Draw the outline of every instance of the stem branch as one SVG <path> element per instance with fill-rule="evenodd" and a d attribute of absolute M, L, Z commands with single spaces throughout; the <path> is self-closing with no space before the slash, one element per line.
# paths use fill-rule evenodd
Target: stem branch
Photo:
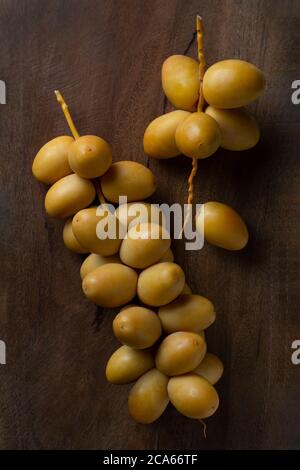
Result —
<path fill-rule="evenodd" d="M 106 205 L 106 200 L 103 194 L 101 186 L 100 178 L 97 178 L 93 180 L 93 181 L 100 204 Z"/>
<path fill-rule="evenodd" d="M 207 426 L 204 420 L 200 419 L 199 418 L 199 422 L 202 424 L 203 428 L 203 434 L 205 439 L 207 438 L 207 434 L 206 429 L 207 431 Z"/>
<path fill-rule="evenodd" d="M 203 89 L 203 79 L 205 71 L 206 62 L 205 59 L 203 46 L 204 44 L 204 36 L 203 21 L 201 16 L 197 14 L 196 21 L 197 43 L 197 49 L 199 65 L 199 98 L 197 108 L 197 112 L 202 112 L 204 104 Z M 192 160 L 192 169 L 188 179 L 188 212 L 182 228 L 181 235 L 191 215 L 192 205 L 194 197 L 194 189 L 193 182 L 195 177 L 197 173 L 198 165 L 198 159 L 194 158 Z"/>
<path fill-rule="evenodd" d="M 193 183 L 194 178 L 196 175 L 198 167 L 198 159 L 194 158 L 192 160 L 192 169 L 190 175 L 188 179 L 188 199 L 187 203 L 188 205 L 192 205 L 194 197 L 194 193 L 193 192 L 194 188 Z"/>
<path fill-rule="evenodd" d="M 201 16 L 197 14 L 196 20 L 197 42 L 197 47 L 199 66 L 199 98 L 198 102 L 197 111 L 200 112 L 203 110 L 204 103 L 203 90 L 203 79 L 205 71 L 206 64 L 203 47 L 204 43 L 204 36 L 203 21 Z"/>
<path fill-rule="evenodd" d="M 77 140 L 80 136 L 75 125 L 69 110 L 68 106 L 59 90 L 55 90 L 55 94 L 58 102 L 60 105 L 71 132 L 75 140 Z M 101 185 L 99 177 L 98 179 L 94 179 L 93 181 L 100 204 L 106 204 L 106 201 L 102 192 Z"/>
<path fill-rule="evenodd" d="M 75 140 L 79 138 L 80 136 L 77 130 L 68 108 L 68 106 L 65 101 L 59 90 L 55 90 L 55 93 L 57 100 L 61 107 L 71 132 Z"/>

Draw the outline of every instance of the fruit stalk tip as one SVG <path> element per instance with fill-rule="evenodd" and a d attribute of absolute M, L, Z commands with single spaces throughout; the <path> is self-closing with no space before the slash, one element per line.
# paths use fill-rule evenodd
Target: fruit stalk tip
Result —
<path fill-rule="evenodd" d="M 75 140 L 79 138 L 79 134 L 76 128 L 70 113 L 68 106 L 59 90 L 55 90 L 54 92 L 56 96 L 57 100 L 61 107 L 72 134 Z"/>
<path fill-rule="evenodd" d="M 54 92 L 56 96 L 58 103 L 65 107 L 68 107 L 64 100 L 63 96 L 62 95 L 59 90 L 55 90 Z"/>

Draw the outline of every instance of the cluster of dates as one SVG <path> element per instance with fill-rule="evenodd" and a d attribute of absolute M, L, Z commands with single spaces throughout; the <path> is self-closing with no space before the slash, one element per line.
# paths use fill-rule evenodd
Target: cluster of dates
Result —
<path fill-rule="evenodd" d="M 107 364 L 106 375 L 109 382 L 117 384 L 136 382 L 130 392 L 128 402 L 129 413 L 138 423 L 150 423 L 160 417 L 170 401 L 184 415 L 191 418 L 202 419 L 210 416 L 218 409 L 219 399 L 214 386 L 224 372 L 222 362 L 215 355 L 208 353 L 204 332 L 215 320 L 215 310 L 211 301 L 199 295 L 193 295 L 185 280 L 185 274 L 179 265 L 174 262 L 170 236 L 165 225 L 164 215 L 157 206 L 142 201 L 154 193 L 156 185 L 153 173 L 143 165 L 128 161 L 112 163 L 112 154 L 109 144 L 98 136 L 79 136 L 62 96 L 56 93 L 74 136 L 59 136 L 42 147 L 35 157 L 32 168 L 34 176 L 40 181 L 51 186 L 46 194 L 45 201 L 46 211 L 50 216 L 67 219 L 63 231 L 64 244 L 71 250 L 80 254 L 89 253 L 80 270 L 83 291 L 89 300 L 104 308 L 122 308 L 113 321 L 113 330 L 116 337 L 123 345 L 113 353 Z M 108 212 L 107 202 L 116 204 L 108 216 L 124 229 L 125 237 L 111 237 L 99 237 L 99 223 Z M 98 187 L 101 187 L 100 200 L 103 211 L 101 215 L 95 201 Z M 127 197 L 127 203 L 117 206 L 120 195 Z"/>
<path fill-rule="evenodd" d="M 165 114 L 153 120 L 146 129 L 143 140 L 144 150 L 147 155 L 156 159 L 168 159 L 182 154 L 193 159 L 196 165 L 199 159 L 207 158 L 216 152 L 219 147 L 234 151 L 240 151 L 252 148 L 257 144 L 260 136 L 259 128 L 255 118 L 243 107 L 258 98 L 265 86 L 265 80 L 261 71 L 251 63 L 237 59 L 220 61 L 209 67 L 205 73 L 202 66 L 193 58 L 181 55 L 173 55 L 165 60 L 162 67 L 162 84 L 165 94 L 174 107 L 179 109 Z M 220 202 L 212 201 L 203 204 L 203 213 L 199 214 L 197 228 L 202 231 L 200 220 L 204 220 L 204 239 L 210 243 L 229 250 L 239 250 L 245 247 L 248 241 L 248 231 L 244 222 L 234 209 Z"/>
<path fill-rule="evenodd" d="M 136 162 L 124 161 L 113 163 L 111 148 L 106 141 L 96 136 L 79 136 L 62 95 L 56 93 L 74 137 L 61 136 L 47 143 L 38 153 L 33 163 L 33 174 L 38 180 L 51 186 L 46 195 L 45 206 L 47 213 L 51 216 L 67 219 L 63 231 L 64 244 L 73 252 L 89 254 L 82 264 L 80 271 L 83 291 L 88 299 L 105 308 L 122 308 L 113 320 L 113 332 L 122 345 L 111 356 L 106 367 L 106 379 L 115 385 L 135 382 L 129 394 L 128 405 L 130 415 L 139 423 L 151 423 L 160 417 L 170 401 L 180 413 L 188 417 L 201 420 L 214 414 L 219 405 L 219 396 L 214 386 L 223 374 L 223 365 L 218 357 L 208 352 L 204 332 L 215 320 L 215 310 L 211 301 L 202 296 L 193 294 L 186 282 L 182 268 L 174 262 L 170 236 L 165 224 L 164 215 L 157 206 L 143 201 L 154 193 L 156 187 L 154 175 L 148 168 Z M 202 20 L 197 16 L 198 62 L 189 57 L 177 55 L 168 58 L 162 66 L 162 85 L 167 98 L 178 109 L 157 118 L 146 129 L 143 140 L 145 153 L 151 157 L 161 159 L 171 158 L 182 154 L 192 159 L 193 168 L 189 182 L 189 205 L 192 204 L 192 181 L 196 173 L 198 160 L 209 157 L 220 147 L 230 150 L 239 151 L 251 148 L 258 142 L 260 134 L 256 121 L 243 107 L 257 98 L 263 90 L 265 83 L 262 72 L 250 63 L 240 60 L 227 60 L 216 63 L 205 72 L 203 48 Z M 205 240 L 217 246 L 230 250 L 241 250 L 248 243 L 248 231 L 244 222 L 234 209 L 220 202 L 211 201 L 204 204 L 196 222 L 197 229 L 203 232 Z M 100 236 L 99 223 L 103 233 L 113 220 L 118 229 L 114 236 Z M 127 196 L 127 203 L 117 206 L 120 196 Z M 94 202 L 97 194 L 100 201 L 100 207 Z"/>
<path fill-rule="evenodd" d="M 197 105 L 199 98 L 199 65 L 197 61 L 190 57 L 179 55 L 173 55 L 165 60 L 162 67 L 162 86 L 167 97 L 177 110 L 160 116 L 150 123 L 144 134 L 144 149 L 146 154 L 154 158 L 161 159 L 171 158 L 182 154 L 191 158 L 203 159 L 212 155 L 220 147 L 230 150 L 237 151 L 249 149 L 257 144 L 260 134 L 256 120 L 243 107 L 257 98 L 263 92 L 265 80 L 262 72 L 255 66 L 245 61 L 236 59 L 220 61 L 208 68 L 203 77 L 203 98 L 208 105 L 202 111 L 197 111 Z"/>

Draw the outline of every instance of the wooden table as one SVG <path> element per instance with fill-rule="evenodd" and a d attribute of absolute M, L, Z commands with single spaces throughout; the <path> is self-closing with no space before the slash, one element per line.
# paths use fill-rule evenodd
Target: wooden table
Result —
<path fill-rule="evenodd" d="M 300 448 L 300 368 L 291 363 L 291 342 L 300 337 L 299 231 L 300 221 L 299 108 L 291 103 L 291 82 L 299 78 L 299 42 L 300 14 L 298 1 L 201 0 L 0 0 L 0 78 L 7 83 L 7 105 L 0 105 L 1 191 L 1 292 L 0 337 L 7 344 L 7 364 L 0 366 L 0 448 L 5 449 L 276 449 Z M 251 107 L 260 121 L 263 136 L 258 146 L 250 151 L 237 153 L 219 150 L 214 157 L 200 162 L 195 187 L 197 201 L 218 200 L 232 205 L 243 215 L 251 231 L 250 243 L 242 253 L 231 253 L 208 245 L 200 252 L 185 252 L 179 240 L 174 245 L 176 259 L 184 269 L 193 291 L 209 297 L 216 304 L 217 320 L 208 333 L 209 350 L 218 353 L 225 363 L 225 375 L 217 387 L 221 398 L 220 411 L 207 422 L 208 436 L 205 441 L 200 423 L 181 417 L 171 406 L 159 421 L 149 426 L 136 425 L 127 415 L 127 396 L 130 386 L 114 386 L 107 383 L 104 374 L 106 360 L 118 345 L 111 332 L 112 312 L 99 310 L 86 300 L 81 291 L 79 269 L 82 258 L 65 250 L 62 239 L 62 222 L 46 217 L 43 204 L 46 189 L 31 177 L 31 164 L 37 150 L 51 138 L 69 132 L 52 92 L 58 87 L 67 99 L 81 133 L 99 134 L 111 142 L 115 160 L 135 160 L 148 165 L 157 176 L 158 186 L 153 202 L 185 202 L 190 160 L 183 157 L 164 162 L 146 159 L 142 146 L 143 131 L 148 123 L 167 109 L 160 83 L 161 64 L 166 57 L 175 53 L 197 56 L 194 32 L 195 16 L 199 11 L 205 18 L 205 47 L 208 65 L 223 58 L 242 58 L 258 65 L 266 74 L 267 88 L 262 98 Z"/>

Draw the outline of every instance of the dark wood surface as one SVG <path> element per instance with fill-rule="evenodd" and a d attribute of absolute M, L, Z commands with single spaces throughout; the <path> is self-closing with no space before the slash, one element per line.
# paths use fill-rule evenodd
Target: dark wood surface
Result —
<path fill-rule="evenodd" d="M 210 0 L 110 0 L 0 0 L 0 78 L 7 82 L 7 105 L 0 106 L 1 250 L 1 293 L 0 338 L 7 343 L 7 365 L 0 367 L 0 449 L 136 449 L 283 449 L 300 447 L 300 367 L 293 366 L 290 359 L 292 341 L 300 337 L 299 231 L 300 221 L 299 109 L 291 104 L 291 82 L 299 77 L 299 45 L 300 13 L 298 0 Z M 204 17 L 206 33 L 205 46 L 208 65 L 223 58 L 241 58 L 254 62 L 265 71 L 268 85 L 264 96 L 251 107 L 261 122 L 262 138 L 256 149 L 241 153 L 218 151 L 215 156 L 200 163 L 195 187 L 197 201 L 218 200 L 232 205 L 243 215 L 251 230 L 250 244 L 242 253 L 232 253 L 208 246 L 200 252 L 185 252 L 181 242 L 173 244 L 177 261 L 181 264 L 194 291 L 211 298 L 215 303 L 218 315 L 208 334 L 209 349 L 219 354 L 225 364 L 225 374 L 218 387 L 222 404 L 216 415 L 207 421 L 209 435 L 205 441 L 200 423 L 183 418 L 170 406 L 162 418 L 151 426 L 137 425 L 129 418 L 126 405 L 129 386 L 112 386 L 104 378 L 105 363 L 117 344 L 111 332 L 112 312 L 100 311 L 82 295 L 79 274 L 81 258 L 67 251 L 62 242 L 62 222 L 46 217 L 43 205 L 45 188 L 31 177 L 31 164 L 36 151 L 51 138 L 68 132 L 52 91 L 57 87 L 65 94 L 81 133 L 98 133 L 112 144 L 115 160 L 132 159 L 149 165 L 158 178 L 158 187 L 154 200 L 158 202 L 184 202 L 186 198 L 186 179 L 190 170 L 190 160 L 183 157 L 164 162 L 147 160 L 142 149 L 142 135 L 147 124 L 166 109 L 160 82 L 160 70 L 163 59 L 174 53 L 197 54 L 193 35 L 195 16 L 199 11 Z M 102 321 L 96 328 L 95 316 Z"/>

